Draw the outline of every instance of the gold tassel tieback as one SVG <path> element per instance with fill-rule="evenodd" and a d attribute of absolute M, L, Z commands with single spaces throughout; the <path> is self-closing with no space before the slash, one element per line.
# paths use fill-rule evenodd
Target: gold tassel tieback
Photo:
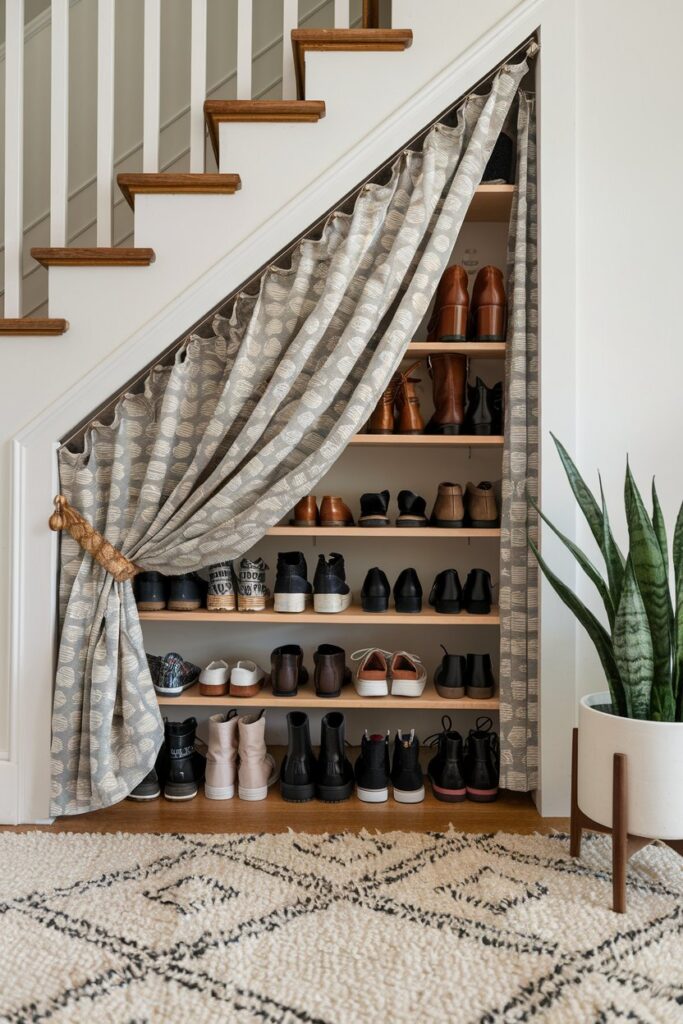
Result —
<path fill-rule="evenodd" d="M 57 495 L 54 500 L 55 510 L 49 521 L 49 528 L 56 532 L 66 529 L 77 543 L 111 574 L 117 582 L 129 581 L 142 570 L 108 542 L 78 511 L 71 507 L 67 499 L 62 495 Z"/>

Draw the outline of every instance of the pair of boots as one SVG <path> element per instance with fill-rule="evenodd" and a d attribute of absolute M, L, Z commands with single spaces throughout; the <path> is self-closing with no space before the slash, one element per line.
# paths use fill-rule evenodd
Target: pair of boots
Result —
<path fill-rule="evenodd" d="M 497 798 L 499 777 L 499 743 L 497 734 L 492 731 L 493 723 L 489 717 L 479 717 L 464 743 L 461 734 L 453 729 L 450 716 L 444 715 L 442 719 L 443 731 L 432 739 L 437 745 L 437 754 L 429 761 L 428 772 L 434 795 L 439 801 L 458 802 L 467 798 L 476 802 L 491 802 Z"/>
<path fill-rule="evenodd" d="M 506 329 L 506 299 L 502 272 L 492 265 L 480 268 L 474 283 L 471 302 L 468 291 L 468 274 L 464 267 L 457 265 L 446 268 L 438 285 L 433 313 L 428 326 L 428 342 L 464 342 L 468 340 L 479 342 L 504 342 Z"/>
<path fill-rule="evenodd" d="M 165 798 L 174 801 L 184 801 L 194 798 L 198 792 L 198 785 L 204 776 L 205 759 L 195 748 L 197 720 L 191 717 L 182 722 L 170 722 L 164 719 L 165 737 L 154 768 L 148 773 L 129 795 L 129 799 L 136 801 L 148 801 L 160 797 L 162 785 Z"/>
<path fill-rule="evenodd" d="M 206 770 L 205 793 L 208 799 L 224 800 L 234 797 L 236 779 L 239 799 L 253 801 L 262 800 L 267 797 L 269 787 L 277 780 L 278 774 L 273 757 L 267 752 L 265 740 L 265 717 L 263 711 L 238 717 L 234 709 L 225 714 L 214 714 L 209 719 L 209 740 Z"/>
<path fill-rule="evenodd" d="M 337 802 L 349 798 L 352 794 L 354 785 L 353 768 L 345 753 L 344 716 L 339 712 L 330 712 L 323 717 L 321 724 L 321 740 L 318 758 L 314 755 L 311 744 L 308 714 L 296 711 L 287 714 L 288 736 L 288 749 L 281 766 L 280 775 L 280 786 L 283 799 L 294 802 L 306 802 L 316 797 L 325 802 Z"/>

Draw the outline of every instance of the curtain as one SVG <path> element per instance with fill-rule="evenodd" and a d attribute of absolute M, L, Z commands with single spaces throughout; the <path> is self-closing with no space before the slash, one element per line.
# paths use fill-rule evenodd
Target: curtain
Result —
<path fill-rule="evenodd" d="M 177 574 L 241 556 L 305 494 L 310 493 L 364 423 L 391 378 L 429 306 L 491 152 L 528 66 L 524 62 L 500 68 L 488 95 L 471 97 L 459 112 L 457 125 L 436 124 L 426 135 L 420 151 L 405 151 L 395 162 L 385 183 L 365 185 L 351 210 L 330 215 L 319 238 L 302 240 L 287 266 L 273 266 L 263 273 L 257 293 L 239 295 L 228 313 L 215 316 L 211 332 L 189 337 L 171 364 L 151 370 L 141 393 L 125 395 L 118 403 L 112 423 L 94 423 L 87 431 L 83 451 L 60 450 L 61 493 L 122 553 L 143 569 Z M 149 673 L 131 583 L 117 581 L 65 536 L 61 552 L 60 605 L 62 625 L 54 699 L 52 762 L 52 814 L 74 814 L 105 807 L 125 797 L 153 766 L 164 731 Z"/>
<path fill-rule="evenodd" d="M 500 600 L 501 634 L 500 699 L 501 787 L 525 792 L 538 786 L 538 567 L 527 546 L 527 531 L 535 536 L 535 517 L 530 516 L 525 490 L 538 499 L 538 320 L 536 138 L 534 97 L 519 93 L 517 115 L 517 185 L 511 213 L 507 269 L 508 321 L 505 390 L 505 444 L 504 448 L 501 523 Z"/>

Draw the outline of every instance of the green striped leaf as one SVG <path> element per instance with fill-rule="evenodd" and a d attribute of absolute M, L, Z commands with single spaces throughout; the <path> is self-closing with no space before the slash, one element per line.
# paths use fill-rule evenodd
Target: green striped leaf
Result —
<path fill-rule="evenodd" d="M 594 497 L 565 448 L 557 438 L 551 434 L 574 496 L 589 526 L 597 544 L 602 550 L 603 530 L 602 513 Z"/>
<path fill-rule="evenodd" d="M 652 522 L 654 530 L 662 555 L 666 572 L 668 577 L 668 548 L 666 530 L 663 514 L 656 490 L 655 481 L 653 476 L 652 485 L 652 499 L 653 507 Z"/>
<path fill-rule="evenodd" d="M 628 717 L 636 719 L 649 719 L 654 676 L 654 663 L 653 646 L 647 614 L 635 575 L 631 555 L 627 559 L 621 596 L 612 633 L 612 641 L 615 660 L 623 686 Z"/>
<path fill-rule="evenodd" d="M 584 627 L 595 646 L 603 667 L 610 692 L 613 708 L 620 716 L 626 716 L 626 705 L 623 687 L 615 659 L 610 636 L 598 620 L 565 583 L 556 576 L 544 560 L 532 539 L 528 537 L 528 543 L 544 575 L 559 597 Z"/>
<path fill-rule="evenodd" d="M 615 610 L 619 604 L 624 574 L 624 559 L 614 539 L 611 529 L 601 477 L 599 477 L 603 530 L 603 537 L 601 545 L 601 549 L 606 566 L 612 602 Z"/>
<path fill-rule="evenodd" d="M 683 504 L 681 504 L 675 527 L 672 548 L 674 571 L 676 602 L 674 633 L 674 694 L 676 702 L 676 720 L 683 721 Z"/>

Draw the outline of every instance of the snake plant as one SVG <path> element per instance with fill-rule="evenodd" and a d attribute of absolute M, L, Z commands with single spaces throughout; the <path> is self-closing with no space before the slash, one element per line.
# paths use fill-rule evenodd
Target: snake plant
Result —
<path fill-rule="evenodd" d="M 605 610 L 605 626 L 549 567 L 531 538 L 527 542 L 548 582 L 586 630 L 598 653 L 609 687 L 613 713 L 630 718 L 669 722 L 683 720 L 683 504 L 676 521 L 672 548 L 674 572 L 673 597 L 669 577 L 669 560 L 666 530 L 654 482 L 652 486 L 652 515 L 648 513 L 627 462 L 625 484 L 625 508 L 630 548 L 625 558 L 613 537 L 601 481 L 599 502 L 588 487 L 562 444 L 552 436 L 575 499 L 588 524 L 605 563 L 604 575 L 576 544 L 558 530 L 530 496 L 529 501 L 541 518 L 571 552 L 581 569 L 596 588 Z"/>

